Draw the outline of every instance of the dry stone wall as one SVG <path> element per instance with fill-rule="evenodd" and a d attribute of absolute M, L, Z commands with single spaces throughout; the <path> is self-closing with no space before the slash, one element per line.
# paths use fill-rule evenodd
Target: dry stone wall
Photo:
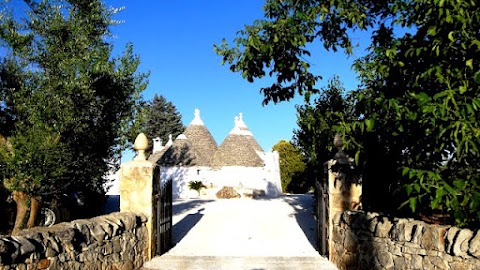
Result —
<path fill-rule="evenodd" d="M 146 216 L 127 212 L 121 212 L 85 220 L 77 220 L 72 222 L 58 224 L 49 228 L 41 227 L 23 231 L 17 236 L 9 236 L 0 238 L 0 270 L 41 269 L 139 269 L 148 259 Z"/>
<path fill-rule="evenodd" d="M 333 230 L 330 260 L 334 262 L 340 269 L 454 269 L 468 270 L 480 269 L 480 230 L 475 231 L 448 226 L 434 225 L 411 219 L 390 218 L 374 213 L 345 211 L 336 215 L 333 220 L 334 226 Z"/>

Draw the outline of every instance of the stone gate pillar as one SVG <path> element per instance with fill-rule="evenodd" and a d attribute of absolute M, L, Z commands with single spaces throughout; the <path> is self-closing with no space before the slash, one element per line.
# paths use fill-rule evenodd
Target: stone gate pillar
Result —
<path fill-rule="evenodd" d="M 338 150 L 333 159 L 327 162 L 328 178 L 328 195 L 329 200 L 328 215 L 328 220 L 329 224 L 328 229 L 328 237 L 329 257 L 331 261 L 335 261 L 334 254 L 331 252 L 334 250 L 332 238 L 333 236 L 334 217 L 340 213 L 349 210 L 357 210 L 361 209 L 361 198 L 362 192 L 361 175 L 354 175 L 354 160 L 348 157 L 342 150 L 343 142 L 340 134 L 336 134 L 334 140 L 334 145 Z"/>
<path fill-rule="evenodd" d="M 153 199 L 154 185 L 153 181 L 154 177 L 154 170 L 155 164 L 146 160 L 145 151 L 148 147 L 148 141 L 146 137 L 142 132 L 137 137 L 134 144 L 134 149 L 139 152 L 133 161 L 127 162 L 122 164 L 120 170 L 120 212 L 129 212 L 142 213 L 146 215 L 148 219 L 146 224 L 148 232 L 148 242 L 147 248 L 146 253 L 149 261 L 153 256 L 155 248 L 155 242 L 153 222 L 155 214 L 154 213 Z"/>

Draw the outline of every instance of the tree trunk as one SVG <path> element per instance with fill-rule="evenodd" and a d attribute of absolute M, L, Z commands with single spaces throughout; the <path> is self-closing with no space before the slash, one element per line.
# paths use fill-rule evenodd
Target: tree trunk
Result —
<path fill-rule="evenodd" d="M 19 233 L 24 227 L 24 221 L 27 213 L 29 209 L 28 204 L 28 200 L 29 196 L 25 193 L 20 191 L 13 191 L 13 200 L 15 201 L 17 209 L 16 214 L 15 224 L 11 235 L 15 235 Z"/>
<path fill-rule="evenodd" d="M 30 228 L 35 227 L 36 222 L 39 212 L 40 212 L 41 202 L 39 197 L 30 197 L 30 211 L 29 218 L 27 222 L 27 226 L 25 227 Z"/>

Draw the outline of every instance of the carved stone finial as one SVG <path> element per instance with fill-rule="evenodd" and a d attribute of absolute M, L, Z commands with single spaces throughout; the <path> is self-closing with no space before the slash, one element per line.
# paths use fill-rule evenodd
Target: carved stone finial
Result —
<path fill-rule="evenodd" d="M 243 120 L 243 113 L 240 112 L 238 118 L 238 127 L 242 130 L 246 130 L 244 131 L 248 130 L 248 129 L 244 121 Z"/>
<path fill-rule="evenodd" d="M 342 152 L 343 142 L 341 134 L 337 133 L 336 133 L 334 137 L 334 145 L 340 153 L 341 150 Z"/>
<path fill-rule="evenodd" d="M 343 164 L 346 164 L 348 161 L 348 159 L 346 155 L 343 151 L 342 149 L 343 145 L 343 142 L 342 135 L 338 133 L 336 133 L 334 137 L 334 145 L 337 149 L 339 151 L 335 154 L 334 159 Z"/>
<path fill-rule="evenodd" d="M 199 109 L 195 109 L 194 112 L 194 118 L 190 124 L 191 125 L 204 125 L 203 121 L 201 119 L 200 115 L 200 111 Z"/>
<path fill-rule="evenodd" d="M 169 146 L 173 145 L 172 134 L 169 134 L 169 139 L 166 144 L 165 147 L 171 147 Z"/>
<path fill-rule="evenodd" d="M 138 153 L 134 160 L 143 161 L 141 160 L 146 160 L 145 151 L 146 150 L 148 149 L 148 140 L 145 134 L 144 133 L 140 133 L 135 140 L 134 145 L 134 149 L 138 151 Z"/>
<path fill-rule="evenodd" d="M 243 120 L 243 114 L 241 113 L 239 113 L 239 115 L 234 117 L 234 127 L 229 134 L 245 135 L 249 136 L 253 136 L 251 132 L 249 131 L 247 126 L 246 125 Z"/>

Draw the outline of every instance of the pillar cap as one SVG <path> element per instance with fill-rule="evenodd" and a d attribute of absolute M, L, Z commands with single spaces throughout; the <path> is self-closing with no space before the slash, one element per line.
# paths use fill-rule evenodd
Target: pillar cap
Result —
<path fill-rule="evenodd" d="M 148 149 L 148 140 L 145 134 L 144 133 L 140 133 L 136 138 L 134 144 L 134 149 L 138 151 L 138 153 L 134 160 L 146 160 L 145 151 L 146 150 Z"/>

